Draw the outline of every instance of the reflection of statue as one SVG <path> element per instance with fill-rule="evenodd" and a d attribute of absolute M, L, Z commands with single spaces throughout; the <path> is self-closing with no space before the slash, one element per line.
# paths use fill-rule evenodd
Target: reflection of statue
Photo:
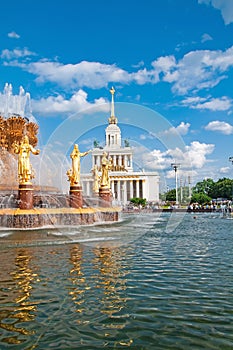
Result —
<path fill-rule="evenodd" d="M 96 166 L 95 164 L 93 170 L 92 168 L 93 180 L 94 180 L 93 183 L 93 191 L 94 193 L 98 193 L 99 191 L 99 177 L 97 164 Z"/>
<path fill-rule="evenodd" d="M 40 151 L 33 148 L 33 146 L 29 144 L 29 140 L 27 135 L 25 135 L 19 145 L 16 142 L 14 145 L 14 153 L 18 154 L 18 173 L 19 181 L 21 184 L 29 182 L 34 176 L 33 175 L 32 167 L 30 161 L 30 152 L 35 155 L 39 155 Z"/>
<path fill-rule="evenodd" d="M 104 152 L 102 158 L 101 165 L 101 169 L 102 173 L 101 176 L 100 187 L 105 187 L 110 188 L 110 181 L 109 174 L 109 170 L 111 170 L 112 166 L 112 158 L 107 158 L 107 154 L 108 153 Z"/>
<path fill-rule="evenodd" d="M 126 299 L 122 293 L 124 291 L 127 289 L 126 276 L 122 262 L 124 258 L 124 251 L 120 248 L 115 246 L 114 248 L 109 245 L 105 247 L 95 248 L 93 251 L 96 257 L 95 261 L 95 265 L 98 266 L 100 273 L 96 274 L 98 277 L 96 284 L 97 288 L 103 289 L 102 298 L 101 296 L 102 313 L 106 314 L 110 317 L 116 315 L 126 307 Z M 117 319 L 112 318 L 113 324 L 117 326 Z M 129 346 L 132 342 L 130 339 L 128 343 L 121 343 Z M 126 326 L 124 322 L 121 324 L 122 328 Z"/>
<path fill-rule="evenodd" d="M 33 285 L 38 278 L 36 273 L 32 269 L 33 264 L 31 264 L 32 256 L 31 252 L 25 249 L 17 251 L 15 258 L 15 268 L 10 260 L 5 264 L 3 272 L 7 277 L 11 276 L 11 280 L 12 292 L 8 292 L 7 299 L 9 305 L 14 305 L 14 307 L 10 308 L 8 312 L 1 316 L 1 329 L 4 329 L 5 333 L 5 337 L 1 336 L 1 349 L 9 347 L 7 345 L 12 344 L 12 339 L 14 339 L 14 344 L 22 344 L 22 334 L 26 337 L 30 337 L 34 332 L 31 328 L 31 324 L 36 317 L 37 307 L 32 298 L 31 295 L 33 291 Z M 6 347 L 2 344 L 6 343 Z M 15 321 L 11 322 L 13 318 Z"/>
<path fill-rule="evenodd" d="M 80 185 L 80 157 L 82 157 L 86 155 L 92 151 L 83 152 L 83 153 L 80 152 L 77 144 L 75 144 L 72 152 L 70 155 L 70 156 L 72 160 L 72 169 L 68 170 L 67 173 L 69 180 L 71 185 Z"/>

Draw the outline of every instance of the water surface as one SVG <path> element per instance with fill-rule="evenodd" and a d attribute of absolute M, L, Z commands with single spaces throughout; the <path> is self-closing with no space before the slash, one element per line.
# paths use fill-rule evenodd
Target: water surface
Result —
<path fill-rule="evenodd" d="M 121 349 L 125 348 L 149 350 L 160 349 L 233 349 L 233 221 L 222 217 L 218 214 L 186 214 L 174 231 L 168 231 L 166 226 L 171 214 L 137 214 L 123 217 L 122 222 L 115 224 L 76 228 L 49 228 L 29 232 L 21 231 L 0 231 L 0 349 Z"/>

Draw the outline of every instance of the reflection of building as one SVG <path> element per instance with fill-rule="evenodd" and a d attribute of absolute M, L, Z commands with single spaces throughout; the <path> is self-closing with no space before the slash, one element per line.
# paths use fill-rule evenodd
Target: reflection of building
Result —
<path fill-rule="evenodd" d="M 115 115 L 114 108 L 114 90 L 113 87 L 110 91 L 112 95 L 111 110 L 111 114 L 108 120 L 108 125 L 105 131 L 105 147 L 103 148 L 95 147 L 92 153 L 92 168 L 96 167 L 100 170 L 102 156 L 105 151 L 112 159 L 113 164 L 112 169 L 109 174 L 110 176 L 110 185 L 113 196 L 116 200 L 120 201 L 125 205 L 131 198 L 135 197 L 146 198 L 147 201 L 159 201 L 159 176 L 157 172 L 135 171 L 133 169 L 133 150 L 126 141 L 124 146 L 122 146 L 121 134 L 121 130 L 118 125 L 118 121 Z M 83 174 L 81 178 L 84 194 L 88 196 L 92 195 L 93 182 L 94 180 L 92 174 Z"/>

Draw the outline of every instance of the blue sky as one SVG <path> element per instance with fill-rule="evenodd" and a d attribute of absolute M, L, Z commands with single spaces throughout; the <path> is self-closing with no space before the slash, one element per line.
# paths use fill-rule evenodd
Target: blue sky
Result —
<path fill-rule="evenodd" d="M 64 127 L 63 134 L 66 134 L 67 148 L 61 143 L 65 153 L 68 153 L 72 143 L 78 141 L 84 150 L 92 147 L 94 138 L 104 143 L 104 131 L 109 113 L 110 87 L 115 86 L 116 114 L 120 123 L 127 124 L 122 131 L 122 137 L 129 140 L 135 148 L 135 157 L 144 169 L 160 171 L 168 183 L 174 184 L 174 173 L 171 167 L 171 162 L 179 162 L 184 183 L 190 175 L 193 183 L 206 177 L 215 179 L 233 176 L 233 168 L 228 158 L 233 155 L 233 90 L 233 0 L 172 0 L 116 1 L 94 0 L 80 1 L 70 0 L 53 2 L 44 0 L 36 1 L 13 1 L 1 3 L 0 25 L 0 91 L 3 91 L 6 82 L 13 84 L 13 93 L 17 94 L 21 85 L 30 93 L 33 113 L 40 126 L 40 149 L 50 142 L 50 135 L 61 135 L 55 131 Z M 77 131 L 82 123 L 82 131 L 86 128 L 85 137 L 77 133 L 77 139 L 69 138 L 70 129 L 73 124 L 68 121 L 74 114 L 77 122 Z M 104 125 L 101 132 L 96 123 L 90 122 L 90 114 L 97 112 L 99 116 L 99 124 Z"/>

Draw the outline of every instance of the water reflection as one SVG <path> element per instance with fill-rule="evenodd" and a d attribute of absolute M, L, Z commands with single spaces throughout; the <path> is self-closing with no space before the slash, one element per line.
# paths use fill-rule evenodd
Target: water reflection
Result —
<path fill-rule="evenodd" d="M 100 274 L 99 278 L 97 282 L 97 287 L 103 289 L 103 294 L 100 302 L 102 305 L 101 312 L 111 317 L 119 312 L 124 308 L 126 300 L 122 295 L 122 291 L 126 290 L 126 273 L 125 273 L 121 263 L 123 259 L 122 255 L 122 251 L 118 248 L 113 249 L 107 247 L 103 248 L 98 248 L 94 249 L 94 254 L 97 256 L 94 260 L 94 264 L 98 267 Z"/>
<path fill-rule="evenodd" d="M 86 283 L 86 279 L 83 272 L 82 271 L 82 259 L 83 251 L 81 245 L 76 245 L 70 249 L 70 261 L 72 262 L 73 266 L 71 270 L 70 271 L 70 276 L 72 284 L 72 287 L 70 292 L 69 293 L 73 301 L 76 306 L 76 312 L 81 313 L 85 310 L 82 306 L 84 304 L 85 300 L 85 291 L 88 288 Z"/>
<path fill-rule="evenodd" d="M 35 279 L 37 279 L 37 275 L 31 267 L 31 261 L 32 257 L 29 249 L 23 249 L 17 251 L 14 263 L 6 262 L 3 279 L 1 279 L 4 287 L 0 289 L 0 301 L 4 306 L 0 311 L 0 327 L 5 331 L 5 337 L 2 337 L 1 341 L 11 344 L 19 344 L 25 341 L 25 337 L 30 336 L 34 332 L 26 327 L 27 323 L 33 321 L 35 318 L 37 309 L 30 300 L 30 296 L 32 291 L 32 285 Z M 15 269 L 12 272 L 11 270 L 15 265 Z"/>
<path fill-rule="evenodd" d="M 90 316 L 94 309 L 96 314 L 97 309 L 101 313 L 96 319 L 103 321 L 108 318 L 108 327 L 117 328 L 121 328 L 125 326 L 120 321 L 114 325 L 109 323 L 109 318 L 112 319 L 121 318 L 126 304 L 127 298 L 125 297 L 126 283 L 126 274 L 124 266 L 122 266 L 122 262 L 124 261 L 123 250 L 118 248 L 93 248 L 92 251 L 94 257 L 89 263 L 82 264 L 85 259 L 83 249 L 81 245 L 75 245 L 70 250 L 70 260 L 73 266 L 70 270 L 70 278 L 72 283 L 72 287 L 69 293 L 76 307 L 76 311 L 80 316 L 77 323 L 87 323 L 92 322 L 89 316 Z"/>

